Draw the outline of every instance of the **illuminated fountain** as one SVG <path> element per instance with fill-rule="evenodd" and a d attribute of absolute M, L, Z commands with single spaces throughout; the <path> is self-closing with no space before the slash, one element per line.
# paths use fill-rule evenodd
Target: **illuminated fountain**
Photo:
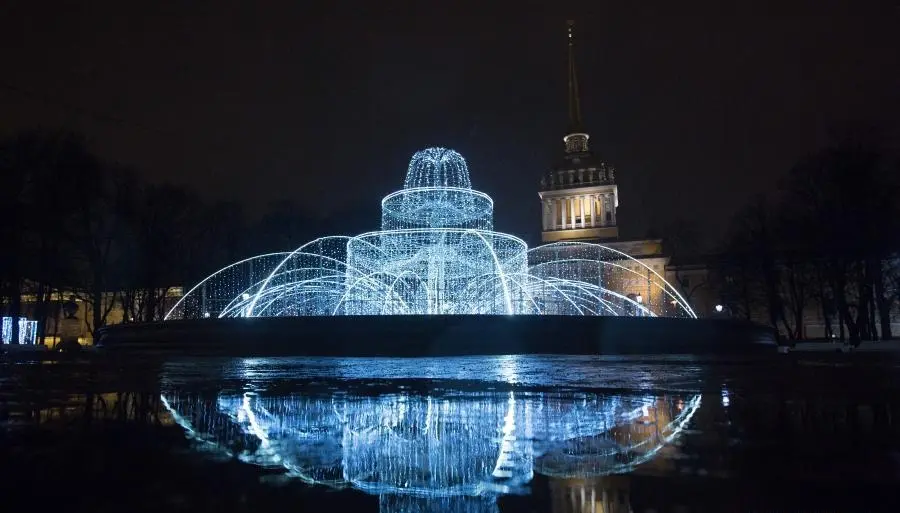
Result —
<path fill-rule="evenodd" d="M 549 244 L 530 249 L 517 237 L 493 230 L 493 202 L 488 195 L 472 189 L 466 162 L 458 152 L 440 147 L 417 152 L 411 159 L 403 188 L 383 198 L 381 230 L 350 237 L 342 236 L 323 237 L 303 245 L 291 252 L 267 254 L 249 258 L 221 269 L 190 289 L 168 313 L 165 319 L 355 315 L 446 315 L 450 314 L 654 316 L 697 317 L 684 298 L 653 269 L 619 251 L 601 245 L 569 242 Z M 623 292 L 628 281 L 640 280 L 656 304 Z"/>

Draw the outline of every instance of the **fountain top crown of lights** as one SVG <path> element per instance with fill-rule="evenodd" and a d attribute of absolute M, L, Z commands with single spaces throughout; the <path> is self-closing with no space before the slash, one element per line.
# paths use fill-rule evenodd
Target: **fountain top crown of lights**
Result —
<path fill-rule="evenodd" d="M 415 152 L 410 161 L 404 185 L 405 189 L 425 187 L 451 187 L 471 189 L 471 183 L 466 162 L 462 155 L 451 149 L 440 147 L 434 147 Z"/>
<path fill-rule="evenodd" d="M 411 157 L 403 188 L 385 197 L 382 203 L 382 230 L 433 228 L 450 228 L 492 230 L 493 225 L 493 202 L 486 194 L 472 189 L 467 164 L 462 155 L 451 149 L 440 147 L 433 147 L 418 151 Z"/>

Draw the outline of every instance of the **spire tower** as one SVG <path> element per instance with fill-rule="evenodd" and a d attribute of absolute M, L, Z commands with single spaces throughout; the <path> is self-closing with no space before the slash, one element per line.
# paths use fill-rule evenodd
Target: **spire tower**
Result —
<path fill-rule="evenodd" d="M 576 71 L 574 21 L 568 20 L 567 25 L 567 76 L 568 128 L 563 138 L 565 150 L 559 162 L 542 179 L 540 197 L 542 202 L 543 222 L 542 241 L 547 242 L 581 241 L 585 242 L 610 241 L 618 238 L 616 211 L 618 204 L 618 191 L 615 178 L 615 169 L 595 156 L 588 146 L 589 134 L 585 131 L 582 119 L 578 79 Z"/>
<path fill-rule="evenodd" d="M 568 67 L 568 131 L 564 140 L 567 153 L 580 153 L 588 151 L 588 134 L 584 130 L 582 122 L 580 100 L 575 60 L 574 39 L 574 20 L 568 20 L 567 25 Z"/>
<path fill-rule="evenodd" d="M 575 44 L 574 21 L 567 20 L 567 74 L 568 126 L 564 137 L 565 151 L 560 160 L 541 178 L 541 189 L 538 194 L 541 202 L 542 224 L 542 241 L 546 243 L 568 243 L 577 242 L 598 243 L 640 260 L 644 267 L 631 267 L 622 264 L 617 292 L 624 301 L 632 301 L 648 306 L 655 311 L 664 311 L 668 306 L 662 296 L 649 286 L 650 282 L 640 273 L 664 271 L 669 262 L 662 254 L 661 240 L 619 240 L 618 212 L 619 202 L 616 169 L 593 153 L 588 146 L 589 136 L 582 121 L 581 102 L 575 59 Z M 582 246 L 574 245 L 559 246 L 559 251 L 577 254 Z"/>
<path fill-rule="evenodd" d="M 569 124 L 568 133 L 577 133 L 583 131 L 582 124 L 576 67 L 575 63 L 574 46 L 574 21 L 570 19 L 567 23 L 568 29 L 567 33 L 568 39 L 568 118 Z"/>

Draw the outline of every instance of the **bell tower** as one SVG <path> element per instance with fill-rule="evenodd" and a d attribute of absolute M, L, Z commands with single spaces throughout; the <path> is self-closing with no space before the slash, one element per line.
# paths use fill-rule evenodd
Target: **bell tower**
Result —
<path fill-rule="evenodd" d="M 608 241 L 618 239 L 616 212 L 618 204 L 618 193 L 615 177 L 615 169 L 594 156 L 589 147 L 589 135 L 583 127 L 575 59 L 574 20 L 567 23 L 568 126 L 566 134 L 563 138 L 564 150 L 561 161 L 542 178 L 539 196 L 542 206 L 542 241 L 547 242 L 572 241 Z"/>

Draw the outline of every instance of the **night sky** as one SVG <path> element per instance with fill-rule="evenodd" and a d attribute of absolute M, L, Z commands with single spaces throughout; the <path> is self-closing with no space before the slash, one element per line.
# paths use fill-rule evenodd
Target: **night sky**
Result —
<path fill-rule="evenodd" d="M 584 119 L 594 152 L 617 168 L 620 187 L 619 219 L 624 237 L 642 237 L 649 228 L 679 217 L 717 235 L 731 214 L 756 193 L 772 189 L 795 160 L 826 143 L 829 130 L 865 125 L 878 127 L 896 149 L 900 108 L 900 17 L 894 2 L 741 2 L 742 8 L 719 5 L 738 2 L 410 2 L 202 1 L 178 2 L 102 0 L 56 2 L 5 0 L 0 7 L 0 133 L 7 135 L 26 128 L 60 126 L 86 134 L 100 156 L 134 166 L 148 179 L 192 185 L 210 199 L 238 199 L 257 212 L 272 200 L 294 199 L 316 217 L 347 216 L 347 232 L 377 228 L 380 197 L 401 187 L 410 155 L 424 146 L 452 146 L 467 158 L 474 186 L 495 198 L 495 226 L 536 243 L 540 232 L 539 179 L 560 158 L 566 122 L 566 19 L 576 20 L 577 56 Z"/>

